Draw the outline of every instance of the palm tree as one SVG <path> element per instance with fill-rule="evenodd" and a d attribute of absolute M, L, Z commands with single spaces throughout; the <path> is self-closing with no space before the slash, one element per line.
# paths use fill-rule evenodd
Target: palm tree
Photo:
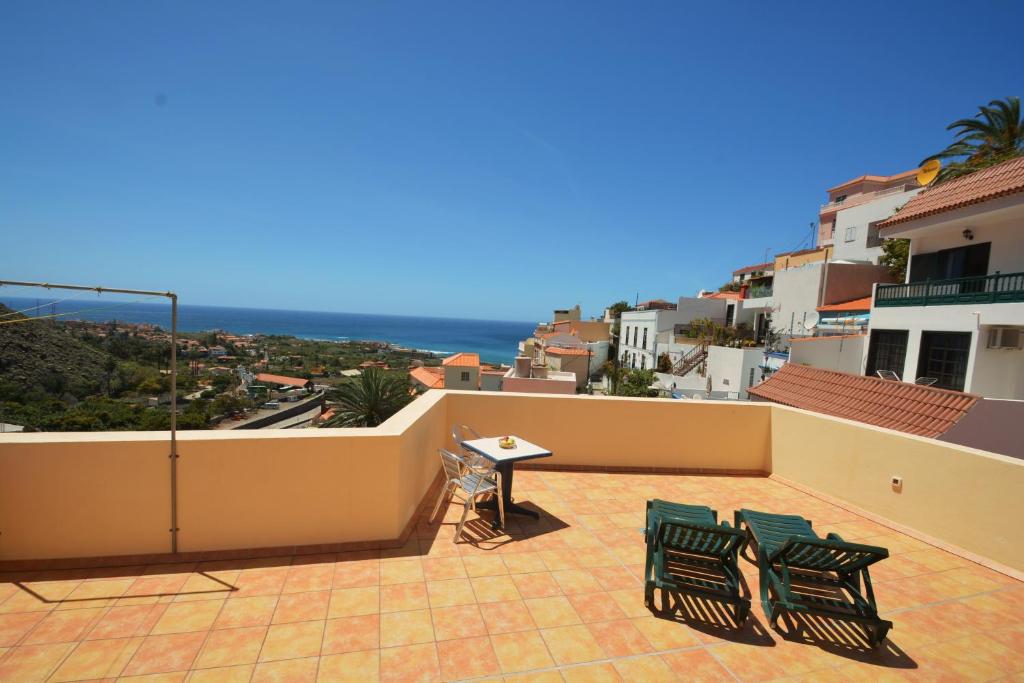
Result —
<path fill-rule="evenodd" d="M 414 399 L 406 376 L 386 373 L 376 368 L 369 368 L 364 370 L 357 381 L 347 383 L 337 388 L 333 397 L 337 404 L 337 413 L 321 426 L 327 427 L 374 427 L 379 425 Z"/>
<path fill-rule="evenodd" d="M 1004 100 L 993 100 L 986 106 L 980 106 L 978 114 L 971 118 L 958 120 L 947 126 L 947 130 L 955 131 L 956 140 L 944 150 L 923 160 L 922 164 L 933 159 L 954 159 L 939 172 L 937 183 L 960 177 L 1024 154 L 1024 122 L 1021 118 L 1020 98 L 1009 97 Z"/>

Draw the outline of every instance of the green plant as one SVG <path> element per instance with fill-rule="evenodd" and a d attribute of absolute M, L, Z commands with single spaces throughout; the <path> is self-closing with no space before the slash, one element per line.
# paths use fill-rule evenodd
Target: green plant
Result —
<path fill-rule="evenodd" d="M 644 397 L 657 397 L 659 392 L 655 389 L 651 389 L 651 385 L 654 381 L 654 370 L 631 370 L 623 374 L 613 394 L 619 396 Z"/>
<path fill-rule="evenodd" d="M 339 386 L 332 395 L 332 399 L 337 405 L 337 414 L 321 426 L 328 427 L 373 427 L 378 426 L 410 402 L 413 398 L 408 379 L 404 373 L 400 374 L 388 373 L 376 368 L 368 368 L 354 381 Z"/>
<path fill-rule="evenodd" d="M 954 131 L 956 140 L 942 151 L 923 160 L 922 164 L 933 159 L 952 161 L 943 167 L 937 176 L 936 183 L 944 182 L 1020 156 L 1024 153 L 1024 122 L 1021 117 L 1020 98 L 1009 97 L 1004 100 L 991 100 L 987 106 L 978 106 L 979 112 L 972 118 L 960 119 L 947 126 L 947 130 Z"/>
<path fill-rule="evenodd" d="M 661 353 L 658 359 L 657 368 L 658 372 L 665 373 L 671 373 L 673 365 L 670 355 L 667 353 Z"/>
<path fill-rule="evenodd" d="M 909 247 L 910 241 L 906 239 L 885 239 L 882 244 L 882 254 L 879 260 L 880 264 L 888 267 L 891 275 L 895 278 L 897 282 L 904 282 L 909 256 Z"/>

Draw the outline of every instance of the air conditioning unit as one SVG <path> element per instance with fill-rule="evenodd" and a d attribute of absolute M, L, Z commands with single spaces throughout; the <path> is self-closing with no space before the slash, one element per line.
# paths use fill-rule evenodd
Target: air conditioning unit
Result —
<path fill-rule="evenodd" d="M 1021 347 L 1022 335 L 1022 328 L 1016 327 L 994 327 L 989 330 L 987 348 L 992 349 L 1008 349 L 1019 350 Z"/>

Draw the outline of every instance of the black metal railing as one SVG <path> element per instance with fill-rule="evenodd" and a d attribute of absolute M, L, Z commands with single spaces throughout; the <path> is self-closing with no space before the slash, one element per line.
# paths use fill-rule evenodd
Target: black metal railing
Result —
<path fill-rule="evenodd" d="M 947 305 L 981 303 L 1024 302 L 1024 273 L 1014 273 L 1004 274 L 997 272 L 991 275 L 937 280 L 930 280 L 901 284 L 877 285 L 874 304 L 877 307 Z"/>

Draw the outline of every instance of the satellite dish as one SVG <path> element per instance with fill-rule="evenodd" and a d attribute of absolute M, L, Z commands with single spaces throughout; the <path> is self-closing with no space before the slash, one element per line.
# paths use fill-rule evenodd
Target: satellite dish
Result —
<path fill-rule="evenodd" d="M 918 170 L 916 175 L 917 181 L 921 186 L 926 186 L 935 180 L 941 168 L 941 162 L 937 159 L 931 159 L 923 164 Z"/>
<path fill-rule="evenodd" d="M 819 321 L 819 316 L 817 312 L 810 312 L 804 321 L 803 325 L 807 331 L 813 330 L 817 325 Z"/>

